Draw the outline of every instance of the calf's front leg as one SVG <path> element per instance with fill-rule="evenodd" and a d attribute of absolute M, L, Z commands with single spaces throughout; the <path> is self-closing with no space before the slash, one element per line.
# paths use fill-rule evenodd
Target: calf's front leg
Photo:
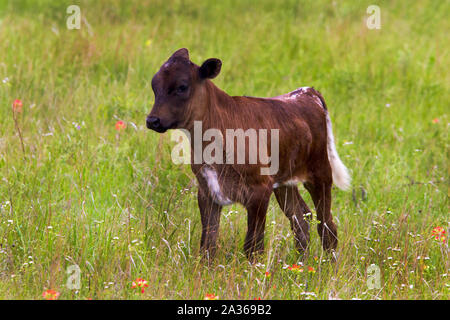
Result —
<path fill-rule="evenodd" d="M 202 190 L 199 189 L 198 194 L 198 203 L 201 215 L 202 231 L 200 251 L 204 258 L 210 259 L 214 257 L 216 250 L 216 244 L 219 232 L 220 218 L 222 206 L 213 201 L 213 200 L 210 196 L 205 194 Z"/>

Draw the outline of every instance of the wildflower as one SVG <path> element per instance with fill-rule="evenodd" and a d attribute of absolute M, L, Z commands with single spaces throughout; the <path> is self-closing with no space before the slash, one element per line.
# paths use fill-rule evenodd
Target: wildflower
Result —
<path fill-rule="evenodd" d="M 13 111 L 16 112 L 20 112 L 18 113 L 22 112 L 22 105 L 23 105 L 21 100 L 20 99 L 16 99 L 15 101 L 14 99 L 13 106 Z"/>
<path fill-rule="evenodd" d="M 309 266 L 308 267 L 308 273 L 310 273 L 314 274 L 316 271 L 313 267 Z"/>
<path fill-rule="evenodd" d="M 115 125 L 115 129 L 118 131 L 120 131 L 126 128 L 126 125 L 124 121 L 120 120 L 118 121 L 117 121 Z"/>
<path fill-rule="evenodd" d="M 318 296 L 315 294 L 317 293 L 304 291 L 299 294 L 306 296 L 307 297 L 314 297 Z"/>
<path fill-rule="evenodd" d="M 148 282 L 142 278 L 137 278 L 136 280 L 132 282 L 132 286 L 131 287 L 132 289 L 139 288 L 141 289 L 141 293 L 144 293 L 146 287 L 148 287 Z"/>
<path fill-rule="evenodd" d="M 446 230 L 444 228 L 437 226 L 439 227 L 435 227 L 432 231 L 432 236 L 434 236 L 435 240 L 441 241 L 444 242 L 446 241 Z"/>
<path fill-rule="evenodd" d="M 435 118 L 431 121 L 436 124 L 437 123 L 439 122 L 439 119 L 437 118 Z"/>
<path fill-rule="evenodd" d="M 254 298 L 254 300 L 262 300 L 261 297 L 257 297 L 259 298 Z"/>
<path fill-rule="evenodd" d="M 42 293 L 43 298 L 46 300 L 57 300 L 60 295 L 60 293 L 54 290 L 48 289 Z"/>
<path fill-rule="evenodd" d="M 304 270 L 302 266 L 296 264 L 292 264 L 294 265 L 288 267 L 288 269 L 296 273 L 302 273 Z"/>
<path fill-rule="evenodd" d="M 204 298 L 204 300 L 217 300 L 220 298 L 214 294 L 206 294 Z"/>
<path fill-rule="evenodd" d="M 268 278 L 270 278 L 272 274 L 272 273 L 268 271 L 265 272 L 265 277 Z"/>
<path fill-rule="evenodd" d="M 150 46 L 152 43 L 152 39 L 148 39 L 147 41 L 146 39 L 145 45 L 146 47 L 150 47 Z"/>

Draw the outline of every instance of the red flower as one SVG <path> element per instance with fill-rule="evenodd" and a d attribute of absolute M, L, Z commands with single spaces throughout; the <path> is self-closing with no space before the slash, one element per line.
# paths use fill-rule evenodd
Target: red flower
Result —
<path fill-rule="evenodd" d="M 302 273 L 304 270 L 302 266 L 296 264 L 292 264 L 294 265 L 288 267 L 288 269 L 294 272 L 298 273 Z"/>
<path fill-rule="evenodd" d="M 147 281 L 142 278 L 137 278 L 136 280 L 132 282 L 132 286 L 131 287 L 132 289 L 139 288 L 141 289 L 141 293 L 144 293 L 145 289 L 145 288 L 149 286 Z"/>
<path fill-rule="evenodd" d="M 217 300 L 220 298 L 214 294 L 206 294 L 204 298 L 204 300 Z"/>
<path fill-rule="evenodd" d="M 23 105 L 21 100 L 19 99 L 15 99 L 17 100 L 14 100 L 12 107 L 13 105 L 13 111 L 18 112 L 22 112 L 22 105 Z"/>
<path fill-rule="evenodd" d="M 437 227 L 435 227 L 432 231 L 432 236 L 434 236 L 435 240 L 436 240 L 440 241 L 445 242 L 447 237 L 446 234 L 446 230 L 443 228 L 439 226 Z"/>
<path fill-rule="evenodd" d="M 43 298 L 46 300 L 57 300 L 60 295 L 60 293 L 54 290 L 48 289 L 42 293 Z"/>
<path fill-rule="evenodd" d="M 117 121 L 115 125 L 115 129 L 118 131 L 120 131 L 126 128 L 126 126 L 125 122 L 124 122 L 120 120 L 118 121 Z"/>
<path fill-rule="evenodd" d="M 314 268 L 310 266 L 308 266 L 308 272 L 311 273 L 315 273 L 316 272 Z"/>
<path fill-rule="evenodd" d="M 439 122 L 439 119 L 438 118 L 434 118 L 432 121 L 434 122 L 432 123 L 436 123 L 435 124 Z"/>
<path fill-rule="evenodd" d="M 272 274 L 271 272 L 267 271 L 265 273 L 265 277 L 270 278 Z"/>

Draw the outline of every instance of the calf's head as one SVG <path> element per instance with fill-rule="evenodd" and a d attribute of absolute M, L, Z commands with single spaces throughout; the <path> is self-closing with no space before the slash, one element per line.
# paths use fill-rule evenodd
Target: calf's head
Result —
<path fill-rule="evenodd" d="M 146 120 L 147 128 L 162 133 L 170 129 L 180 128 L 189 129 L 193 126 L 193 122 L 201 119 L 206 107 L 207 98 L 206 81 L 215 77 L 220 73 L 221 65 L 221 60 L 213 58 L 208 59 L 200 66 L 197 65 L 190 61 L 188 50 L 184 48 L 178 50 L 165 62 L 154 76 L 152 80 L 152 87 L 155 97 L 155 101 L 152 109 Z"/>

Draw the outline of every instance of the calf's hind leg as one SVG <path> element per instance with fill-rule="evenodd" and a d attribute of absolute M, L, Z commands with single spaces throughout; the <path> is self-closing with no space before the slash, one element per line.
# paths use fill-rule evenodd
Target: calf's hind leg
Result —
<path fill-rule="evenodd" d="M 324 250 L 332 250 L 336 249 L 338 241 L 337 232 L 337 228 L 333 220 L 331 213 L 331 187 L 332 185 L 331 168 L 327 169 L 324 175 L 314 175 L 312 180 L 304 184 L 306 188 L 310 193 L 316 208 L 317 218 L 320 222 L 317 227 L 318 232 L 321 238 Z M 325 174 L 329 172 L 329 174 Z"/>
<path fill-rule="evenodd" d="M 310 211 L 307 205 L 299 194 L 297 186 L 284 186 L 274 189 L 274 192 L 279 205 L 289 220 L 294 234 L 295 244 L 298 251 L 302 253 L 306 251 L 309 241 L 309 226 L 303 216 Z"/>
<path fill-rule="evenodd" d="M 248 229 L 244 244 L 244 250 L 249 260 L 254 260 L 253 254 L 257 253 L 262 253 L 264 250 L 264 233 L 267 210 L 272 190 L 264 186 L 258 186 L 252 188 L 249 199 L 245 205 L 248 213 Z"/>

